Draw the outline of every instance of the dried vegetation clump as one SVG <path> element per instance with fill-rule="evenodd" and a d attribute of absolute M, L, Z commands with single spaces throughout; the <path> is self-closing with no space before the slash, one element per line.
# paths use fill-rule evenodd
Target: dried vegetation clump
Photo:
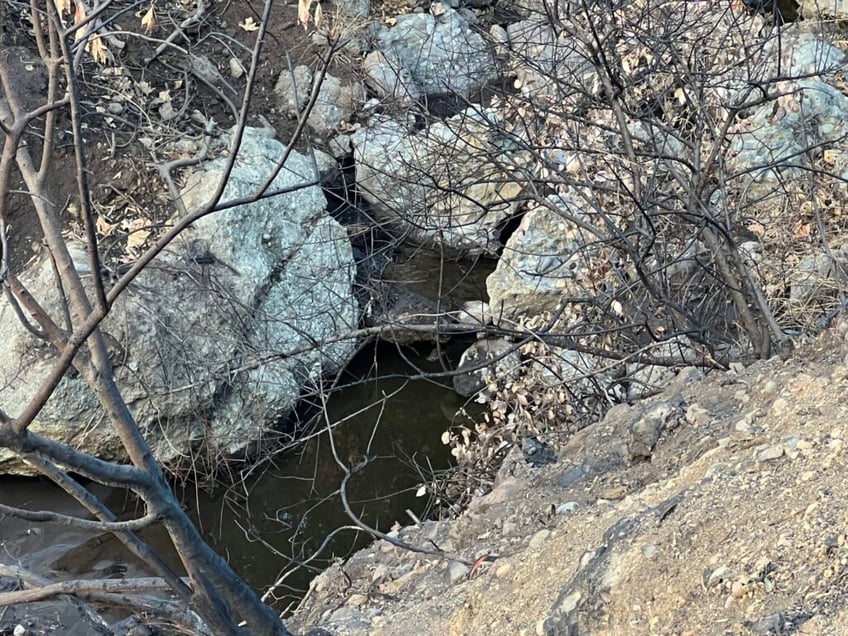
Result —
<path fill-rule="evenodd" d="M 691 364 L 724 367 L 730 362 L 787 353 L 790 334 L 819 332 L 845 303 L 848 244 L 845 239 L 848 166 L 844 38 L 814 20 L 784 26 L 738 2 L 699 1 L 558 3 L 558 11 L 533 14 L 494 36 L 498 54 L 515 76 L 516 92 L 493 99 L 499 126 L 514 143 L 512 170 L 526 176 L 524 216 L 501 257 L 502 301 L 520 306 L 520 284 L 541 300 L 523 315 L 508 314 L 510 328 L 539 336 L 518 344 L 522 362 L 508 373 L 490 377 L 477 398 L 489 411 L 473 425 L 458 427 L 444 436 L 460 463 L 499 458 L 502 449 L 529 434 L 576 431 L 617 399 L 639 397 L 632 387 L 645 381 L 645 366 L 672 368 Z M 534 226 L 556 233 L 558 252 L 537 241 Z"/>

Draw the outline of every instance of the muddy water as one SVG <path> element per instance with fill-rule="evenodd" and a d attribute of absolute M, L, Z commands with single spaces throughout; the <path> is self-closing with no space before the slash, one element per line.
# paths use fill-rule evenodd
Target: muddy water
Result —
<path fill-rule="evenodd" d="M 257 589 L 264 591 L 286 573 L 284 583 L 274 592 L 274 604 L 281 612 L 293 606 L 304 592 L 311 578 L 334 558 L 343 557 L 371 540 L 367 535 L 351 530 L 340 531 L 315 559 L 304 565 L 333 531 L 351 524 L 337 493 L 344 475 L 336 459 L 351 467 L 368 458 L 369 463 L 350 480 L 347 491 L 352 510 L 367 523 L 386 531 L 396 522 L 407 524 L 426 510 L 427 497 L 416 497 L 416 490 L 427 475 L 414 467 L 415 463 L 434 471 L 450 465 L 450 454 L 440 439 L 462 403 L 447 381 L 408 379 L 423 372 L 437 372 L 456 363 L 464 343 L 455 342 L 438 348 L 444 359 L 432 360 L 433 345 L 402 349 L 386 344 L 368 347 L 356 357 L 340 380 L 341 388 L 330 395 L 324 408 L 305 409 L 301 416 L 316 415 L 318 429 L 310 440 L 295 450 L 264 459 L 250 474 L 230 476 L 235 485 L 209 493 L 191 484 L 182 493 L 184 503 L 210 543 Z M 55 525 L 25 523 L 0 516 L 0 562 L 15 563 L 56 578 L 137 576 L 146 574 L 143 564 L 136 562 L 111 535 L 87 533 Z M 493 264 L 448 263 L 423 251 L 398 251 L 383 277 L 432 299 L 443 298 L 446 310 L 462 301 L 485 299 L 485 279 Z M 36 510 L 49 510 L 84 516 L 79 506 L 52 484 L 37 480 L 0 478 L 0 503 Z M 134 502 L 122 492 L 93 488 L 122 519 L 139 514 Z M 143 533 L 143 538 L 158 548 L 177 570 L 178 564 L 161 529 L 154 528 Z M 326 422 L 333 423 L 333 446 L 326 430 Z"/>
<path fill-rule="evenodd" d="M 257 589 L 267 589 L 284 571 L 293 570 L 276 594 L 276 605 L 282 612 L 299 598 L 313 575 L 333 557 L 341 557 L 370 541 L 364 534 L 343 530 L 317 559 L 300 568 L 292 561 L 308 559 L 333 530 L 351 523 L 336 494 L 344 474 L 335 457 L 350 467 L 369 457 L 370 463 L 349 482 L 348 495 L 352 507 L 366 522 L 387 531 L 395 522 L 412 523 L 407 510 L 421 516 L 428 499 L 414 496 L 423 478 L 413 467 L 414 462 L 437 470 L 450 464 L 450 455 L 439 439 L 462 402 L 450 388 L 433 381 L 406 379 L 422 371 L 441 371 L 440 363 L 427 359 L 430 347 L 400 350 L 386 344 L 363 351 L 353 362 L 340 383 L 350 385 L 329 396 L 323 416 L 316 410 L 322 431 L 298 449 L 267 460 L 235 486 L 208 493 L 189 487 L 183 494 L 184 502 L 212 545 Z M 3 562 L 18 562 L 41 573 L 64 577 L 93 576 L 104 577 L 141 575 L 143 565 L 135 563 L 111 535 L 95 535 L 55 525 L 31 524 L 0 516 L 0 548 Z M 78 505 L 52 485 L 41 480 L 0 479 L 0 502 L 34 510 L 45 509 L 82 515 Z M 123 493 L 101 489 L 97 491 L 116 513 L 129 517 L 135 507 Z M 167 541 L 155 528 L 144 537 L 166 552 Z M 327 421 L 338 424 L 333 429 L 334 455 L 325 426 Z"/>

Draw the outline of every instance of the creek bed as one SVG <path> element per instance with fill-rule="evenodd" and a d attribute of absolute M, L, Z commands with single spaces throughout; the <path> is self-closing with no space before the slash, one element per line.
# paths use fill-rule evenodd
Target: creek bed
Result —
<path fill-rule="evenodd" d="M 348 494 L 352 508 L 365 522 L 387 532 L 395 522 L 412 523 L 407 510 L 419 516 L 427 505 L 427 497 L 416 497 L 417 486 L 426 478 L 414 470 L 411 460 L 436 470 L 450 466 L 450 451 L 440 440 L 462 402 L 446 382 L 407 378 L 422 371 L 442 371 L 442 364 L 430 359 L 432 344 L 400 349 L 386 344 L 366 347 L 353 361 L 340 381 L 348 385 L 331 393 L 321 420 L 340 422 L 333 432 L 337 456 L 350 467 L 367 456 L 373 460 L 349 481 Z M 296 449 L 269 459 L 238 484 L 209 493 L 188 484 L 183 491 L 183 500 L 210 543 L 258 590 L 267 589 L 291 563 L 290 558 L 307 559 L 333 529 L 351 524 L 336 493 L 344 473 L 335 462 L 325 428 Z M 7 517 L 0 517 L 0 545 L 6 552 L 5 563 L 20 559 L 20 565 L 57 578 L 132 576 L 143 574 L 143 570 L 110 534 L 95 534 L 48 524 L 31 524 Z M 342 557 L 371 541 L 370 536 L 352 531 L 340 532 L 320 557 L 288 576 L 276 595 L 275 606 L 282 611 L 292 607 L 308 586 L 308 581 L 334 557 Z M 81 515 L 79 506 L 52 484 L 42 480 L 1 478 L 0 503 Z M 117 514 L 127 518 L 135 512 L 133 502 L 121 492 L 95 488 Z M 175 556 L 166 554 L 167 540 L 159 529 L 148 529 L 143 537 L 161 549 L 173 564 Z M 447 352 L 455 357 L 459 347 L 450 345 Z"/>

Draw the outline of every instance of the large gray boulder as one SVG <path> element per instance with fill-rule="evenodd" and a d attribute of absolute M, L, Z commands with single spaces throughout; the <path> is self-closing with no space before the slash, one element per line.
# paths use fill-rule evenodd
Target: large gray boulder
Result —
<path fill-rule="evenodd" d="M 574 93 L 573 86 L 587 87 L 598 86 L 597 73 L 586 48 L 566 30 L 556 29 L 543 14 L 535 19 L 525 20 L 509 25 L 506 30 L 507 45 L 509 49 L 509 68 L 516 78 L 516 85 L 524 95 L 536 101 L 542 100 L 561 99 L 567 94 Z"/>
<path fill-rule="evenodd" d="M 315 132 L 324 135 L 334 132 L 341 124 L 348 122 L 365 101 L 366 96 L 364 86 L 356 81 L 345 82 L 327 72 L 323 78 L 315 103 L 307 118 L 307 123 Z M 284 70 L 279 77 L 274 89 L 280 109 L 289 117 L 299 117 L 308 103 L 313 89 L 313 83 L 318 80 L 309 67 L 301 65 L 294 68 L 292 72 Z"/>
<path fill-rule="evenodd" d="M 467 98 L 496 76 L 496 68 L 490 48 L 481 35 L 471 30 L 469 23 L 459 12 L 437 1 L 431 5 L 430 14 L 418 13 L 399 15 L 394 25 L 374 24 L 372 34 L 378 48 L 367 56 L 364 64 L 371 87 L 383 97 L 390 96 L 415 98 L 419 95 L 457 94 Z M 399 93 L 400 81 L 403 88 Z"/>
<path fill-rule="evenodd" d="M 494 323 L 505 326 L 514 325 L 519 318 L 553 311 L 568 297 L 582 296 L 593 287 L 592 260 L 603 248 L 597 241 L 603 235 L 595 218 L 585 212 L 575 196 L 551 195 L 547 200 L 549 206 L 540 206 L 526 213 L 517 229 L 507 241 L 495 270 L 486 280 Z M 592 227 L 598 227 L 597 233 L 592 232 Z"/>
<path fill-rule="evenodd" d="M 188 462 L 197 451 L 212 458 L 242 451 L 271 434 L 277 421 L 294 407 L 303 387 L 319 381 L 322 375 L 339 370 L 347 361 L 356 343 L 338 338 L 358 325 L 358 308 L 352 292 L 355 268 L 346 231 L 325 213 L 326 200 L 319 186 L 309 186 L 202 217 L 163 253 L 121 295 L 103 325 L 121 391 L 160 461 L 173 465 Z M 32 429 L 106 459 L 123 459 L 121 445 L 96 401 L 80 377 L 65 377 L 36 420 Z M 0 319 L 4 337 L 0 342 L 0 407 L 15 417 L 36 393 L 55 356 L 24 330 L 6 302 L 0 302 Z M 226 202 L 251 194 L 265 181 L 286 147 L 257 130 L 248 129 L 223 197 Z M 188 177 L 182 194 L 188 211 L 195 210 L 211 197 L 227 161 L 221 157 Z M 295 151 L 271 186 L 272 191 L 293 188 L 315 179 L 311 162 Z M 55 298 L 50 265 L 44 260 L 21 275 L 26 285 L 37 297 Z M 0 474 L 28 470 L 9 452 L 0 450 Z M 57 313 L 55 301 L 47 307 Z"/>
<path fill-rule="evenodd" d="M 810 19 L 825 17 L 835 19 L 845 19 L 848 15 L 848 0 L 799 0 L 798 4 L 801 13 L 805 18 Z"/>
<path fill-rule="evenodd" d="M 423 130 L 416 130 L 414 122 L 403 123 L 384 116 L 376 116 L 352 136 L 357 184 L 363 197 L 371 204 L 375 217 L 390 230 L 420 244 L 438 244 L 458 253 L 478 254 L 496 249 L 498 238 L 497 225 L 514 212 L 522 186 L 508 168 L 515 163 L 513 153 L 504 149 L 506 140 L 496 138 L 491 122 L 498 117 L 493 111 L 470 108 L 447 120 L 438 122 Z"/>

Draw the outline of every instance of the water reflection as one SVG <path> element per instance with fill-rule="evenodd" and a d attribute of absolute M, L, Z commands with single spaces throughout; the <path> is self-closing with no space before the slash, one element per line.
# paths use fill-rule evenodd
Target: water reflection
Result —
<path fill-rule="evenodd" d="M 264 591 L 286 571 L 291 571 L 275 594 L 275 606 L 281 611 L 292 606 L 305 591 L 311 578 L 334 557 L 342 557 L 371 541 L 369 537 L 353 531 L 340 531 L 317 559 L 303 565 L 335 529 L 351 525 L 337 494 L 344 474 L 335 457 L 351 467 L 367 459 L 369 463 L 349 481 L 348 495 L 352 508 L 366 523 L 387 531 L 396 522 L 411 524 L 407 509 L 420 516 L 428 499 L 415 497 L 416 486 L 424 479 L 412 466 L 412 460 L 436 470 L 449 466 L 450 455 L 439 439 L 462 402 L 448 386 L 430 380 L 407 380 L 421 371 L 441 371 L 441 364 L 427 359 L 428 348 L 400 351 L 387 344 L 365 350 L 353 361 L 340 383 L 349 385 L 331 393 L 324 408 L 312 411 L 322 425 L 305 445 L 271 459 L 246 479 L 210 494 L 190 485 L 183 493 L 184 502 L 209 541 L 257 590 Z M 113 536 L 47 524 L 35 525 L 0 517 L 0 541 L 11 557 L 45 575 L 110 577 L 145 575 L 143 564 L 137 563 Z M 43 480 L 0 479 L 0 502 L 32 509 L 51 509 L 85 517 L 79 506 L 53 485 Z M 134 503 L 121 491 L 93 488 L 122 519 L 141 514 Z M 158 527 L 144 530 L 144 539 L 152 543 L 177 571 L 179 563 L 168 547 L 167 537 Z M 327 432 L 327 423 L 333 424 L 334 454 Z"/>
<path fill-rule="evenodd" d="M 334 529 L 351 524 L 337 493 L 345 473 L 337 461 L 351 468 L 367 460 L 367 464 L 350 479 L 346 491 L 353 511 L 367 523 L 386 532 L 396 522 L 406 525 L 412 522 L 406 510 L 420 516 L 428 499 L 416 497 L 415 491 L 424 478 L 412 467 L 414 462 L 438 471 L 450 465 L 450 452 L 441 442 L 441 434 L 451 425 L 451 419 L 462 403 L 450 387 L 435 381 L 408 378 L 421 372 L 443 370 L 438 362 L 426 359 L 429 348 L 400 350 L 384 344 L 361 353 L 350 366 L 341 382 L 349 385 L 332 393 L 323 408 L 313 413 L 319 431 L 301 448 L 276 459 L 244 486 L 196 499 L 197 520 L 212 543 L 255 588 L 264 590 L 289 569 L 284 585 L 277 593 L 279 609 L 284 609 L 304 592 L 310 579 L 334 557 L 342 557 L 370 542 L 370 538 L 354 531 L 340 532 L 318 557 L 305 566 L 297 564 L 310 558 Z M 332 425 L 332 445 L 326 429 Z"/>

